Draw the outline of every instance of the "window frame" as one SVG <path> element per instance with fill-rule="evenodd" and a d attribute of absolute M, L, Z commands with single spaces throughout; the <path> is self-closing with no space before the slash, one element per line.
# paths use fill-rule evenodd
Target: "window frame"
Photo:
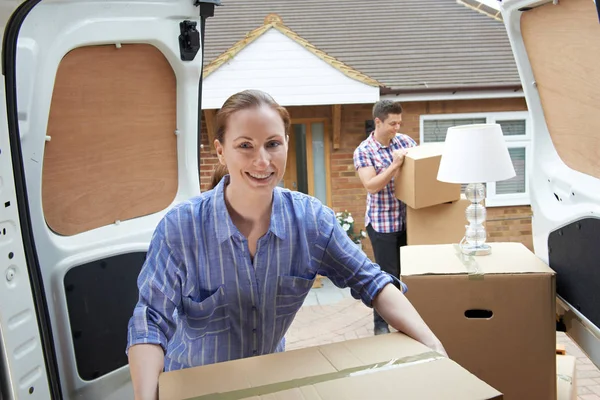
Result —
<path fill-rule="evenodd" d="M 494 123 L 511 120 L 525 120 L 525 135 L 505 135 L 504 137 L 508 148 L 525 148 L 525 193 L 500 194 L 496 194 L 496 182 L 486 182 L 487 191 L 485 202 L 486 207 L 520 206 L 531 205 L 530 194 L 530 173 L 533 163 L 533 152 L 532 143 L 533 139 L 531 129 L 531 120 L 528 111 L 510 111 L 506 112 L 463 113 L 431 114 L 424 114 L 420 115 L 419 133 L 419 143 L 435 143 L 433 142 L 425 142 L 424 137 L 424 121 L 433 120 L 466 119 L 485 118 L 486 123 Z"/>

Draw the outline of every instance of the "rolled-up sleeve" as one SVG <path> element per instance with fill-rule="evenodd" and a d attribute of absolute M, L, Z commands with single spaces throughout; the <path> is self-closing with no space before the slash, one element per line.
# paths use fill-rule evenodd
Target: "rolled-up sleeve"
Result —
<path fill-rule="evenodd" d="M 334 212 L 327 207 L 323 207 L 320 213 L 320 234 L 328 237 L 323 253 L 320 267 L 322 275 L 327 276 L 337 287 L 349 287 L 353 297 L 361 300 L 367 307 L 372 307 L 373 300 L 386 285 L 393 282 L 394 278 L 386 272 L 382 271 L 379 265 L 371 261 L 361 249 L 349 238 L 347 234 L 337 221 Z M 406 292 L 406 286 L 401 282 L 402 291 Z"/>
<path fill-rule="evenodd" d="M 142 268 L 137 282 L 139 291 L 139 297 L 128 325 L 128 336 L 126 354 L 130 347 L 137 344 L 158 344 L 166 351 L 167 345 L 175 330 L 175 323 L 173 319 L 174 310 L 179 304 L 181 289 L 181 281 L 179 273 L 181 266 L 170 247 L 167 238 L 167 224 L 164 218 L 156 228 L 150 243 L 145 262 Z"/>

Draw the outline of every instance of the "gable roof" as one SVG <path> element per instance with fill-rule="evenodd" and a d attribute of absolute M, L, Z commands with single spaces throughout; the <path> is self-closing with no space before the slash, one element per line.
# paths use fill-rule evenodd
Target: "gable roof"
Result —
<path fill-rule="evenodd" d="M 513 55 L 503 23 L 468 8 L 452 0 L 328 0 L 222 0 L 223 6 L 216 8 L 214 17 L 207 20 L 205 42 L 205 65 L 209 72 L 233 54 L 252 36 L 259 36 L 266 16 L 276 14 L 282 18 L 286 33 L 303 42 L 313 53 L 350 73 L 377 81 L 383 86 L 382 93 L 392 91 L 418 91 L 424 89 L 462 89 L 512 87 L 521 87 Z M 271 23 L 270 29 L 280 25 Z"/>
<path fill-rule="evenodd" d="M 232 58 L 247 46 L 270 29 L 275 29 L 300 45 L 333 67 L 351 78 L 371 86 L 383 86 L 379 82 L 360 72 L 346 65 L 320 50 L 298 35 L 286 26 L 277 14 L 269 14 L 265 19 L 263 25 L 250 32 L 242 39 L 237 42 L 230 48 L 216 58 L 209 62 L 204 68 L 204 76 L 208 76 L 226 62 Z"/>

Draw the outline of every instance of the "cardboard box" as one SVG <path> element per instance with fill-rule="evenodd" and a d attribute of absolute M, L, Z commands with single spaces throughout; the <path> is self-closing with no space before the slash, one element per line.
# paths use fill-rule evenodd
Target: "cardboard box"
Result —
<path fill-rule="evenodd" d="M 396 197 L 413 209 L 418 209 L 448 202 L 460 200 L 461 185 L 457 184 L 451 184 L 438 181 L 437 176 L 444 143 L 428 143 L 415 147 L 409 148 L 403 164 L 396 175 L 394 181 Z"/>
<path fill-rule="evenodd" d="M 159 376 L 159 400 L 255 399 L 336 400 L 343 399 L 462 399 L 503 399 L 502 394 L 464 369 L 455 362 L 436 353 L 420 343 L 400 333 L 383 335 L 320 346 L 163 373 Z"/>
<path fill-rule="evenodd" d="M 455 245 L 428 245 L 403 247 L 401 253 L 402 279 L 408 286 L 407 296 L 426 322 L 443 343 L 450 357 L 478 377 L 504 393 L 506 399 L 548 400 L 556 398 L 555 272 L 520 243 L 490 243 L 493 254 L 473 257 L 463 256 Z"/>
<path fill-rule="evenodd" d="M 574 356 L 566 355 L 556 355 L 557 383 L 557 400 L 577 400 L 576 368 L 576 359 Z"/>
<path fill-rule="evenodd" d="M 465 226 L 469 224 L 465 214 L 466 208 L 472 203 L 462 194 L 460 200 L 419 209 L 407 208 L 406 222 L 407 226 L 407 245 L 414 245 L 441 244 L 450 244 L 459 243 L 465 234 L 466 229 Z"/>

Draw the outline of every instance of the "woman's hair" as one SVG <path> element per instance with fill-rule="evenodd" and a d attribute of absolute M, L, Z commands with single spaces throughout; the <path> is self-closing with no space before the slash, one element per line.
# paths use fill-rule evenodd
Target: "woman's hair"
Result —
<path fill-rule="evenodd" d="M 228 174 L 228 168 L 220 163 L 216 165 L 212 175 L 209 189 L 214 189 L 218 184 L 223 177 Z"/>
<path fill-rule="evenodd" d="M 291 124 L 291 119 L 287 110 L 281 106 L 268 94 L 259 90 L 245 90 L 229 97 L 223 105 L 216 115 L 216 120 L 214 136 L 222 144 L 224 143 L 227 124 L 231 116 L 236 112 L 241 111 L 246 109 L 257 108 L 264 105 L 269 107 L 278 112 L 284 124 L 285 134 L 288 134 Z M 211 183 L 211 189 L 215 187 L 228 172 L 227 168 L 221 164 L 218 164 L 213 172 Z"/>

